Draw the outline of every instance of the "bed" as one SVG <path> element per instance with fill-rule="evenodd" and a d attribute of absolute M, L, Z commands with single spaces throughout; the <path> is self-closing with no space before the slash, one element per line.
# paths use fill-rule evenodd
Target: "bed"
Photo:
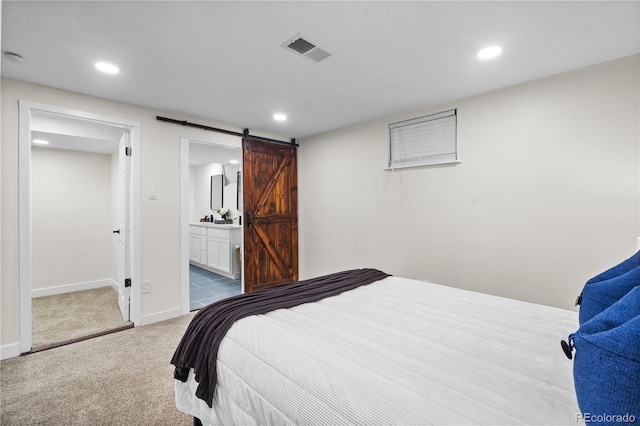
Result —
<path fill-rule="evenodd" d="M 182 364 L 184 376 L 175 381 L 176 407 L 207 425 L 456 425 L 575 424 L 579 410 L 574 389 L 572 367 L 560 348 L 559 342 L 578 327 L 577 312 L 513 300 L 385 274 L 384 278 L 317 301 L 239 319 L 221 336 L 217 354 L 208 354 L 210 367 L 215 369 L 215 390 L 209 402 L 196 395 L 202 376 L 196 382 L 194 369 Z M 172 361 L 176 366 L 179 355 L 177 350 Z"/>

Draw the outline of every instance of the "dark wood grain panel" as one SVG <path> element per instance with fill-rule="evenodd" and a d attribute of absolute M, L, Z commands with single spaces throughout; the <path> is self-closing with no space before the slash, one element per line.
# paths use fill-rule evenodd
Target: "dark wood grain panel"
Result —
<path fill-rule="evenodd" d="M 255 139 L 245 135 L 243 159 L 245 231 L 244 236 L 244 263 L 245 291 L 249 292 L 254 290 L 297 280 L 298 276 L 297 159 L 295 146 L 280 144 Z"/>

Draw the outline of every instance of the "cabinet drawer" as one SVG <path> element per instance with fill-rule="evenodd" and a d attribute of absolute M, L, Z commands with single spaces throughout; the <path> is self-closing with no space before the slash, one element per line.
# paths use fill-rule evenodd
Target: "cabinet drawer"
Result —
<path fill-rule="evenodd" d="M 206 236 L 207 234 L 207 228 L 205 227 L 200 227 L 200 235 Z"/>
<path fill-rule="evenodd" d="M 192 234 L 200 234 L 201 227 L 197 226 L 189 226 L 189 233 Z"/>
<path fill-rule="evenodd" d="M 230 231 L 225 229 L 221 229 L 211 228 L 209 229 L 208 230 L 208 236 L 211 237 L 225 239 L 230 239 Z"/>

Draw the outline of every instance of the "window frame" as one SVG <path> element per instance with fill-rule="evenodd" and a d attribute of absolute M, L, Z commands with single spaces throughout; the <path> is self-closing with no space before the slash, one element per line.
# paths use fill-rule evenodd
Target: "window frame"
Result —
<path fill-rule="evenodd" d="M 460 163 L 458 154 L 457 133 L 457 108 L 389 124 L 389 157 L 387 170 L 455 164 Z M 414 155 L 406 153 L 398 157 L 398 151 L 405 151 L 414 152 Z M 406 139 L 402 141 L 403 131 Z"/>

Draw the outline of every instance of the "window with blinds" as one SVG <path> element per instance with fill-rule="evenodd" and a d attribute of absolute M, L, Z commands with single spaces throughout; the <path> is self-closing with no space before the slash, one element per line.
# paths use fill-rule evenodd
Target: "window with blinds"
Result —
<path fill-rule="evenodd" d="M 457 120 L 456 109 L 431 115 L 389 124 L 390 140 L 390 153 L 389 168 L 405 168 L 450 163 L 457 161 L 457 153 L 456 132 Z"/>

